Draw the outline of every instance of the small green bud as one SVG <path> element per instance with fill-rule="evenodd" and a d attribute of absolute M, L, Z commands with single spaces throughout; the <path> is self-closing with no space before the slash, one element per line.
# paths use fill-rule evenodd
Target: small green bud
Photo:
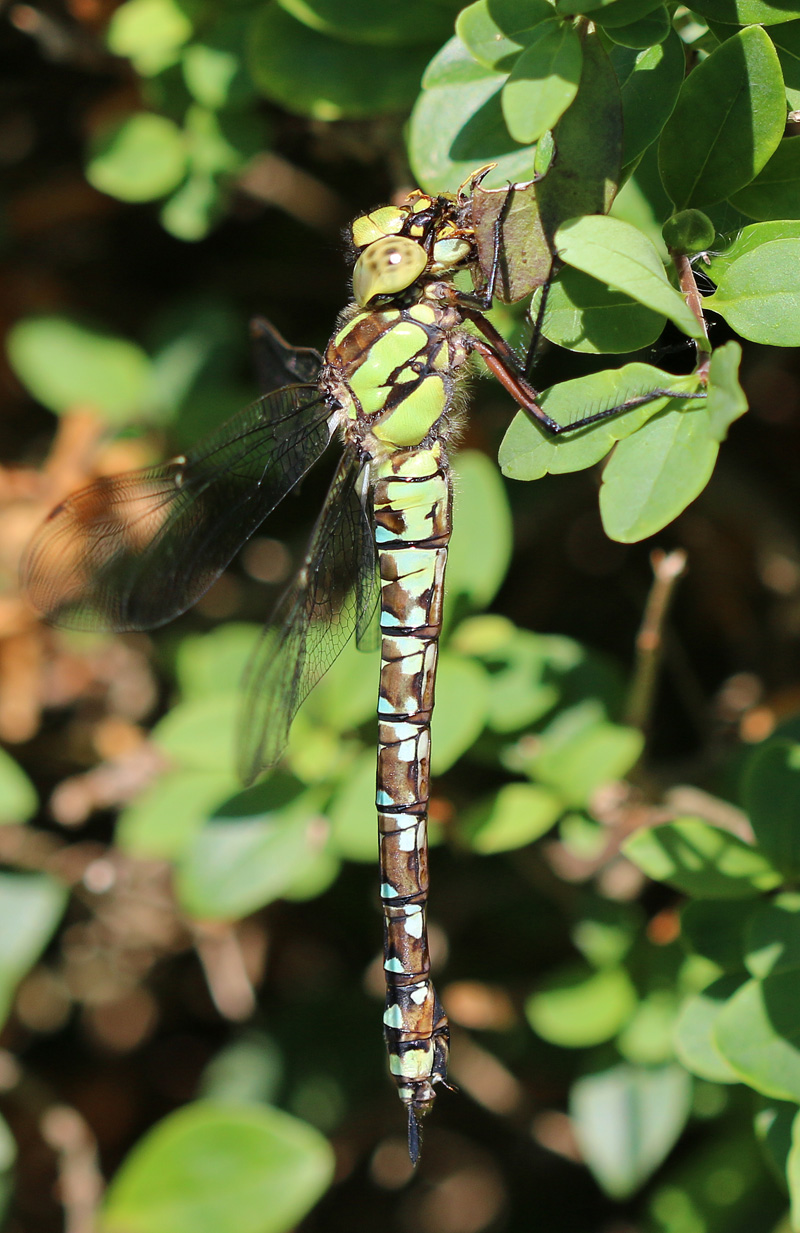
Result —
<path fill-rule="evenodd" d="M 715 228 L 708 216 L 698 209 L 687 209 L 677 213 L 665 222 L 662 229 L 662 235 L 667 248 L 683 253 L 692 254 L 706 250 L 712 246 L 715 234 Z"/>

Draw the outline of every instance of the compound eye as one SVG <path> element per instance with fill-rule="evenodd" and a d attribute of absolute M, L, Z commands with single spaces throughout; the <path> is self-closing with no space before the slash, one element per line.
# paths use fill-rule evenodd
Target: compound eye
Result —
<path fill-rule="evenodd" d="M 452 268 L 467 260 L 471 253 L 471 246 L 464 238 L 449 238 L 435 242 L 433 247 L 432 264 L 434 268 L 439 267 L 446 269 Z"/>
<path fill-rule="evenodd" d="M 428 257 L 423 247 L 409 238 L 400 236 L 381 239 L 369 245 L 359 257 L 353 271 L 353 294 L 360 307 L 367 307 L 372 300 L 379 296 L 390 296 L 395 295 L 411 286 L 427 267 Z"/>

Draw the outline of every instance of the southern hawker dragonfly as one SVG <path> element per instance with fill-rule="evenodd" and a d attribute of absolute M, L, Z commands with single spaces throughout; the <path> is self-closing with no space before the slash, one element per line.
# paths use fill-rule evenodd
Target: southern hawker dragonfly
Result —
<path fill-rule="evenodd" d="M 98 481 L 59 504 L 38 532 L 23 563 L 23 585 L 32 602 L 51 622 L 72 627 L 140 630 L 166 623 L 193 605 L 336 436 L 343 453 L 302 566 L 267 626 L 249 667 L 239 763 L 246 783 L 279 760 L 299 705 L 354 634 L 363 641 L 379 605 L 381 645 L 377 795 L 386 990 L 384 1021 L 391 1073 L 407 1111 L 411 1158 L 419 1156 L 420 1120 L 431 1108 L 438 1085 L 446 1085 L 449 1037 L 447 1019 L 431 982 L 426 923 L 430 731 L 452 503 L 447 447 L 459 423 L 470 357 L 477 354 L 529 416 L 551 435 L 566 429 L 545 415 L 515 353 L 486 318 L 497 272 L 499 238 L 488 278 L 482 273 L 470 211 L 471 195 L 412 194 L 400 205 L 380 207 L 351 224 L 353 302 L 343 312 L 324 354 L 290 347 L 268 328 L 265 332 L 271 382 L 282 382 L 189 452 L 157 466 Z M 669 391 L 652 391 L 636 400 L 577 419 L 566 427 L 573 431 Z M 463 270 L 472 276 L 473 292 L 457 290 L 454 277 Z"/>

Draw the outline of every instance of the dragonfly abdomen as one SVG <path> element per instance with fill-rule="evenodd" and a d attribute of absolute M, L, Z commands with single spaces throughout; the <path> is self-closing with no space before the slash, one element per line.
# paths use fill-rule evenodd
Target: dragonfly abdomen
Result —
<path fill-rule="evenodd" d="M 436 1084 L 447 1080 L 448 1024 L 431 982 L 426 920 L 428 888 L 427 849 L 427 812 L 429 796 L 430 734 L 447 549 L 451 527 L 451 484 L 439 441 L 432 447 L 399 452 L 382 464 L 373 492 L 375 531 L 381 578 L 381 660 L 377 794 L 380 839 L 381 895 L 384 915 L 386 995 L 384 1022 L 391 1072 L 409 1112 L 412 1156 L 416 1155 L 417 1121 L 432 1106 Z"/>

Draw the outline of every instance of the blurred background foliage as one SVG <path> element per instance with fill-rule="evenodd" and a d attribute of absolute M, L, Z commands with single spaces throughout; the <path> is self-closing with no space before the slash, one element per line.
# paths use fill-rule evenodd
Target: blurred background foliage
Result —
<path fill-rule="evenodd" d="M 293 343 L 322 347 L 348 294 L 339 235 L 347 219 L 414 186 L 405 154 L 408 118 L 433 59 L 410 129 L 417 173 L 430 188 L 480 162 L 473 144 L 441 166 L 451 84 L 489 98 L 498 75 L 449 44 L 459 0 L 414 0 L 379 7 L 364 0 L 52 0 L 5 6 L 2 31 L 2 323 L 0 699 L 0 999 L 7 1017 L 0 1057 L 0 1194 L 8 1233 L 49 1233 L 97 1208 L 101 1173 L 113 1177 L 101 1227 L 157 1233 L 209 1227 L 224 1233 L 371 1227 L 437 1233 L 508 1229 L 760 1233 L 776 1228 L 787 1203 L 766 1161 L 784 1170 L 798 1097 L 784 1065 L 755 1122 L 766 1153 L 755 1151 L 748 1057 L 732 1069 L 710 1044 L 710 1019 L 743 984 L 744 951 L 754 977 L 772 972 L 757 930 L 791 932 L 798 903 L 777 899 L 742 950 L 740 901 L 679 904 L 694 889 L 681 841 L 721 872 L 717 897 L 770 889 L 775 870 L 738 839 L 780 777 L 794 773 L 793 746 L 749 762 L 746 802 L 738 784 L 749 750 L 798 708 L 800 600 L 798 371 L 796 353 L 748 345 L 742 374 L 753 413 L 735 427 L 710 486 L 656 541 L 690 560 L 672 606 L 662 679 L 646 730 L 625 723 L 637 679 L 635 644 L 652 587 L 651 544 L 613 544 L 602 532 L 592 471 L 508 485 L 493 464 L 512 409 L 499 388 L 481 380 L 457 467 L 457 500 L 434 734 L 432 942 L 440 992 L 453 1026 L 455 1094 L 443 1093 L 426 1131 L 421 1176 L 410 1183 L 401 1112 L 385 1073 L 374 836 L 375 659 L 348 648 L 300 712 L 282 771 L 241 794 L 230 763 L 240 676 L 255 636 L 301 553 L 330 474 L 311 474 L 194 610 L 157 635 L 77 635 L 42 628 L 16 595 L 17 558 L 44 513 L 83 482 L 178 452 L 256 394 L 247 319 L 264 312 Z M 543 357 L 540 386 L 592 370 L 590 358 L 551 347 Z M 533 171 L 525 134 L 509 142 L 498 181 Z M 693 817 L 652 845 L 627 835 L 682 813 Z M 666 73 L 676 92 L 681 74 L 671 31 Z M 710 822 L 727 838 L 723 857 L 707 849 Z M 785 35 L 783 61 L 792 91 L 793 41 Z M 713 47 L 713 31 L 699 20 L 691 38 Z M 658 131 L 632 133 L 637 157 Z M 476 144 L 498 133 L 485 113 Z M 638 30 L 654 4 L 626 17 Z"/>

